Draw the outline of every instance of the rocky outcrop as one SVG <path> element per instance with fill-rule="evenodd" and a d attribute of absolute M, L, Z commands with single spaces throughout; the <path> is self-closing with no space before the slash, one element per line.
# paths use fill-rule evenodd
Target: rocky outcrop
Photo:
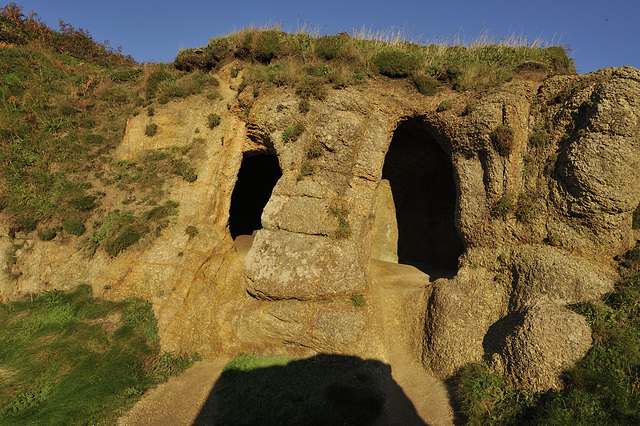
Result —
<path fill-rule="evenodd" d="M 543 391 L 553 387 L 562 387 L 561 374 L 584 356 L 591 347 L 591 330 L 584 317 L 546 300 L 541 300 L 522 314 L 513 314 L 513 329 L 505 339 L 502 353 L 492 359 L 494 368 L 503 373 L 512 383 L 538 391 Z"/>
<path fill-rule="evenodd" d="M 341 353 L 388 360 L 390 350 L 384 324 L 399 315 L 394 330 L 407 326 L 401 349 L 443 378 L 454 373 L 465 363 L 485 359 L 517 384 L 543 389 L 559 385 L 558 373 L 583 355 L 591 342 L 585 320 L 563 306 L 597 298 L 611 289 L 617 276 L 613 259 L 636 244 L 630 218 L 640 199 L 640 184 L 634 174 L 640 160 L 640 71 L 626 66 L 581 76 L 545 77 L 544 72 L 522 73 L 511 82 L 482 95 L 444 91 L 430 98 L 396 81 L 376 77 L 360 86 L 331 90 L 326 100 L 305 99 L 308 108 L 298 108 L 301 100 L 292 90 L 281 87 L 255 92 L 250 85 L 237 95 L 225 69 L 221 71 L 223 100 L 215 104 L 197 96 L 156 108 L 155 118 L 166 131 L 153 138 L 142 136 L 147 117 L 133 117 L 118 153 L 122 159 L 132 159 L 149 147 L 171 147 L 178 140 L 193 137 L 199 127 L 206 146 L 197 163 L 197 181 L 173 183 L 165 189 L 181 204 L 179 217 L 156 241 L 133 246 L 114 260 L 98 255 L 89 260 L 81 256 L 71 240 L 51 243 L 27 241 L 4 261 L 7 271 L 0 286 L 5 301 L 21 294 L 91 282 L 98 294 L 114 299 L 136 295 L 154 301 L 164 348 L 171 350 L 197 350 L 206 355 L 245 350 L 298 353 Z M 260 156 L 276 158 L 282 175 L 270 194 L 250 248 L 235 246 L 228 225 L 243 213 L 230 213 L 232 195 L 243 159 Z M 394 278 L 391 287 L 409 285 L 412 291 L 396 291 L 380 284 L 380 270 L 393 263 L 412 265 L 424 278 L 410 277 L 411 285 Z M 223 118 L 218 129 L 204 129 L 206 115 L 213 110 Z M 193 240 L 183 232 L 188 224 L 200 230 Z M 395 298 L 394 309 L 382 309 L 389 294 Z M 2 253 L 13 250 L 5 238 Z"/>

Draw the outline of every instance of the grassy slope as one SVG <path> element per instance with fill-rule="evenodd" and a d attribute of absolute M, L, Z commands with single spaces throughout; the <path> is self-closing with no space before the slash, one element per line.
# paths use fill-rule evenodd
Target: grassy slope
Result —
<path fill-rule="evenodd" d="M 486 366 L 479 364 L 468 365 L 458 376 L 457 390 L 464 416 L 469 424 L 480 425 L 493 424 L 498 425 L 511 424 L 515 425 L 530 424 L 640 424 L 640 269 L 618 284 L 614 292 L 606 296 L 601 303 L 585 303 L 572 307 L 575 311 L 586 316 L 593 330 L 594 345 L 584 358 L 565 374 L 566 389 L 538 393 L 510 388 L 501 376 L 491 373 Z"/>
<path fill-rule="evenodd" d="M 167 179 L 182 179 L 192 182 L 198 178 L 190 162 L 190 146 L 148 152 L 140 162 L 114 161 L 112 152 L 123 137 L 128 117 L 139 114 L 144 107 L 147 114 L 152 115 L 154 103 L 165 103 L 175 97 L 183 97 L 206 89 L 215 94 L 217 80 L 201 72 L 183 73 L 168 65 L 140 65 L 110 49 L 93 41 L 87 33 L 65 24 L 58 33 L 6 6 L 0 16 L 0 38 L 5 44 L 0 50 L 0 101 L 0 210 L 13 224 L 9 234 L 25 235 L 34 232 L 44 241 L 50 241 L 62 232 L 80 237 L 80 242 L 90 256 L 99 248 L 114 256 L 146 235 L 157 236 L 177 212 L 178 205 L 168 200 L 162 186 Z M 116 202 L 108 205 L 102 201 L 107 191 Z"/>
<path fill-rule="evenodd" d="M 48 292 L 31 301 L 0 304 L 0 423 L 4 425 L 47 424 L 91 424 L 114 421 L 118 414 L 129 407 L 150 387 L 166 379 L 170 373 L 181 371 L 191 363 L 189 358 L 159 353 L 156 321 L 149 302 L 133 299 L 120 302 L 110 302 L 90 297 L 90 286 L 84 285 L 69 293 L 54 291 Z"/>

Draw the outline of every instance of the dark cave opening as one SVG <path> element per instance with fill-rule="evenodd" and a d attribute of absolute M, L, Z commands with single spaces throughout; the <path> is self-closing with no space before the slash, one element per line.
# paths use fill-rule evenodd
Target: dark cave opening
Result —
<path fill-rule="evenodd" d="M 419 118 L 413 118 L 400 122 L 394 134 L 384 164 L 382 178 L 389 180 L 395 208 L 398 227 L 398 262 L 412 265 L 431 275 L 438 275 L 442 271 L 456 270 L 459 256 L 463 253 L 464 247 L 455 227 L 456 191 L 452 164 L 449 156 L 438 143 L 434 128 Z"/>
<path fill-rule="evenodd" d="M 278 180 L 282 175 L 277 156 L 269 154 L 257 154 L 245 154 L 239 171 L 238 176 L 231 198 L 229 225 L 231 236 L 234 240 L 238 235 L 250 235 L 255 231 L 262 228 L 261 221 L 262 213 Z"/>

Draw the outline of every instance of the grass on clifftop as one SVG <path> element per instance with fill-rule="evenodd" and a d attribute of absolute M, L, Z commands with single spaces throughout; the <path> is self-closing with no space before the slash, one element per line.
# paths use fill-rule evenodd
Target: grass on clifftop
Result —
<path fill-rule="evenodd" d="M 111 302 L 92 298 L 90 286 L 82 285 L 72 292 L 67 293 L 54 290 L 43 294 L 32 301 L 0 304 L 0 425 L 44 424 L 49 425 L 74 424 L 110 424 L 125 410 L 131 407 L 147 389 L 167 379 L 168 375 L 185 370 L 193 361 L 188 357 L 159 352 L 156 322 L 150 303 L 137 299 L 128 299 L 122 302 Z"/>
<path fill-rule="evenodd" d="M 552 74 L 575 74 L 575 69 L 572 60 L 568 58 L 563 46 L 543 47 L 540 41 L 531 42 L 515 38 L 498 42 L 485 37 L 463 46 L 444 43 L 425 45 L 407 41 L 399 34 L 388 37 L 362 32 L 345 33 L 320 37 L 304 31 L 293 34 L 282 32 L 277 26 L 269 29 L 249 28 L 227 36 L 213 39 L 203 48 L 182 50 L 173 63 L 179 69 L 187 71 L 216 69 L 233 60 L 245 61 L 248 66 L 241 88 L 251 84 L 261 86 L 270 85 L 295 87 L 300 96 L 323 99 L 326 85 L 338 88 L 360 83 L 375 75 L 381 75 L 395 79 L 408 78 L 420 92 L 428 95 L 436 92 L 439 86 L 447 86 L 459 91 L 471 90 L 482 91 L 510 80 L 514 75 L 518 66 L 531 61 L 537 62 L 547 67 Z"/>
<path fill-rule="evenodd" d="M 566 389 L 537 393 L 527 390 L 514 389 L 506 385 L 502 377 L 489 371 L 485 365 L 473 364 L 464 368 L 458 377 L 457 393 L 461 403 L 462 413 L 470 425 L 582 425 L 586 424 L 619 425 L 640 425 L 640 271 L 636 270 L 632 275 L 618 284 L 615 291 L 605 297 L 602 303 L 582 303 L 572 308 L 577 312 L 586 316 L 593 330 L 593 346 L 586 356 L 565 374 Z"/>

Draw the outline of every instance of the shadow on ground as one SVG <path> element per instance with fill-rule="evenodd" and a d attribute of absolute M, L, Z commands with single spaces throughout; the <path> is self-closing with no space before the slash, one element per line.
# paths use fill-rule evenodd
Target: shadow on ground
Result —
<path fill-rule="evenodd" d="M 307 359 L 290 361 L 282 360 L 280 365 L 252 369 L 239 364 L 232 366 L 233 362 L 225 368 L 195 420 L 194 425 L 378 425 L 393 424 L 394 411 L 401 411 L 402 425 L 425 425 L 418 415 L 414 407 L 402 390 L 391 378 L 391 366 L 375 360 L 364 360 L 353 356 L 319 355 Z"/>

